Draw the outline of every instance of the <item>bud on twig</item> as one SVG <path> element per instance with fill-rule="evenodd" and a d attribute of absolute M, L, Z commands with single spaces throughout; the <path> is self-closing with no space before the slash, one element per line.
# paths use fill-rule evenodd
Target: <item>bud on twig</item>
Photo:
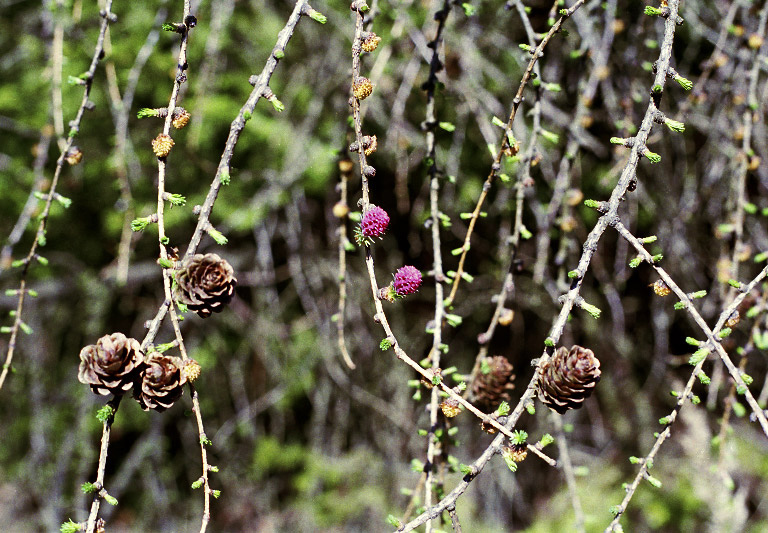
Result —
<path fill-rule="evenodd" d="M 162 158 L 167 156 L 174 145 L 175 144 L 172 138 L 168 135 L 161 133 L 151 142 L 153 151 L 158 158 Z"/>
<path fill-rule="evenodd" d="M 66 154 L 65 158 L 68 164 L 72 166 L 76 165 L 82 161 L 83 153 L 78 146 L 73 145 L 69 149 Z"/>
<path fill-rule="evenodd" d="M 172 124 L 176 129 L 180 129 L 186 126 L 189 121 L 191 117 L 190 113 L 180 106 L 174 109 Z"/>
<path fill-rule="evenodd" d="M 364 32 L 361 37 L 361 46 L 362 50 L 369 53 L 374 51 L 377 47 L 381 40 L 381 38 L 373 32 Z"/>
<path fill-rule="evenodd" d="M 352 88 L 354 97 L 359 100 L 363 100 L 372 94 L 373 89 L 373 85 L 369 79 L 365 77 L 359 76 L 354 80 Z"/>

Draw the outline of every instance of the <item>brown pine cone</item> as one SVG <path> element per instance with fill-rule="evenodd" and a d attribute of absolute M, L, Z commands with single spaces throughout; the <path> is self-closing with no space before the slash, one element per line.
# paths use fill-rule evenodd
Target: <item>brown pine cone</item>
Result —
<path fill-rule="evenodd" d="M 174 296 L 177 301 L 183 304 L 203 318 L 210 316 L 212 312 L 221 312 L 223 308 L 232 298 L 237 281 L 233 274 L 233 269 L 229 263 L 216 254 L 210 253 L 208 254 L 197 254 L 182 261 L 179 271 L 176 275 L 176 285 L 174 289 Z"/>
<path fill-rule="evenodd" d="M 568 410 L 581 407 L 584 400 L 590 396 L 601 376 L 600 363 L 592 351 L 575 344 L 569 352 L 565 347 L 560 347 L 551 359 L 545 363 L 538 384 L 540 400 L 556 412 L 563 414 Z"/>
<path fill-rule="evenodd" d="M 81 362 L 79 367 L 78 380 L 82 383 L 89 385 L 94 393 L 105 395 L 111 394 L 119 395 L 123 394 L 130 389 L 137 378 L 143 366 L 144 355 L 139 342 L 120 333 L 114 333 L 100 338 L 95 345 L 89 345 L 83 348 L 80 353 Z"/>
<path fill-rule="evenodd" d="M 477 407 L 486 412 L 494 411 L 503 401 L 510 402 L 510 394 L 514 387 L 513 381 L 515 377 L 512 364 L 503 356 L 486 357 L 483 367 L 487 372 L 479 372 L 472 383 L 472 398 Z"/>
<path fill-rule="evenodd" d="M 165 356 L 156 352 L 150 356 L 142 373 L 141 385 L 134 392 L 134 396 L 145 411 L 152 409 L 161 412 L 172 406 L 173 404 L 183 393 L 183 386 L 188 380 L 182 371 L 183 363 L 179 357 Z"/>

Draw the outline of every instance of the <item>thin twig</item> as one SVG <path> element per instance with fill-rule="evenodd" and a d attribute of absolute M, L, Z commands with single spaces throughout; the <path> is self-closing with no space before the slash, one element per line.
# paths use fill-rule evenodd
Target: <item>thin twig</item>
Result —
<path fill-rule="evenodd" d="M 707 335 L 708 341 L 700 345 L 701 349 L 715 349 L 730 372 L 732 366 L 736 372 L 731 372 L 734 382 L 743 390 L 748 402 L 753 407 L 753 411 L 766 433 L 765 415 L 759 407 L 755 410 L 757 404 L 742 379 L 741 374 L 734 366 L 723 349 L 719 337 L 716 336 L 744 299 L 768 274 L 768 267 L 764 268 L 754 279 L 744 286 L 741 292 L 721 313 L 713 330 L 710 330 L 699 313 L 693 306 L 689 295 L 684 292 L 660 266 L 652 265 L 660 277 L 684 304 L 685 308 L 697 324 Z M 648 469 L 662 444 L 670 435 L 670 427 L 675 421 L 680 410 L 686 402 L 692 398 L 692 389 L 707 358 L 703 356 L 694 367 L 683 391 L 678 396 L 678 400 L 672 412 L 661 420 L 668 425 L 658 436 L 649 454 L 640 461 L 641 467 L 632 483 L 627 488 L 627 492 L 621 504 L 612 508 L 615 517 L 604 532 L 608 533 L 614 531 L 641 481 L 649 478 Z M 620 235 L 629 241 L 646 261 L 653 262 L 652 257 L 644 248 L 641 242 L 630 233 L 621 223 L 617 222 L 615 226 Z"/>
<path fill-rule="evenodd" d="M 445 278 L 442 265 L 442 250 L 440 234 L 441 224 L 439 202 L 440 180 L 436 158 L 436 143 L 434 130 L 438 124 L 435 112 L 435 90 L 437 79 L 437 73 L 441 65 L 439 58 L 443 32 L 450 9 L 450 0 L 444 0 L 440 9 L 436 12 L 434 17 L 437 22 L 435 37 L 431 43 L 432 53 L 429 75 L 425 85 L 427 100 L 425 115 L 427 160 L 431 162 L 427 170 L 430 182 L 430 213 L 433 254 L 433 273 L 435 281 L 435 289 L 434 322 L 432 346 L 429 357 L 432 369 L 440 368 L 442 340 L 442 331 L 445 311 L 443 285 Z M 440 396 L 439 391 L 435 386 L 430 393 L 429 414 L 430 420 L 427 437 L 427 458 L 424 505 L 428 507 L 432 505 L 432 499 L 435 488 L 436 461 L 439 456 L 442 461 L 441 444 L 436 435 L 440 411 L 439 404 Z M 432 530 L 432 521 L 426 523 L 426 533 Z"/>
<path fill-rule="evenodd" d="M 559 462 L 562 466 L 563 471 L 566 481 L 571 502 L 574 512 L 574 527 L 577 532 L 584 532 L 584 516 L 580 497 L 577 489 L 574 471 L 571 459 L 568 445 L 565 433 L 563 429 L 563 424 L 562 417 L 552 412 L 550 417 L 555 426 L 557 434 L 556 442 L 558 447 L 559 457 Z"/>
<path fill-rule="evenodd" d="M 512 107 L 502 140 L 500 148 L 495 155 L 494 162 L 483 186 L 482 192 L 472 213 L 453 282 L 450 293 L 446 301 L 448 306 L 454 301 L 464 269 L 464 265 L 470 246 L 471 237 L 476 223 L 480 215 L 481 209 L 493 183 L 501 168 L 501 160 L 505 151 L 509 146 L 509 136 L 518 110 L 523 100 L 523 93 L 526 86 L 531 79 L 534 68 L 539 58 L 543 56 L 543 51 L 553 36 L 559 32 L 565 20 L 584 4 L 585 0 L 577 0 L 571 7 L 564 12 L 551 28 L 539 44 L 532 52 L 532 56 L 524 73 L 519 87 L 512 103 Z"/>
<path fill-rule="evenodd" d="M 560 162 L 550 198 L 545 213 L 538 217 L 538 231 L 536 261 L 534 265 L 534 282 L 543 284 L 551 240 L 551 229 L 563 205 L 567 189 L 571 182 L 571 162 L 578 154 L 580 150 L 583 130 L 582 122 L 585 118 L 596 94 L 601 74 L 607 65 L 615 33 L 613 26 L 615 20 L 616 0 L 611 0 L 606 4 L 605 15 L 605 23 L 602 38 L 589 47 L 597 52 L 591 55 L 593 63 L 585 88 L 580 93 L 575 114 L 568 130 L 568 140 Z"/>
<path fill-rule="evenodd" d="M 198 89 L 196 96 L 198 103 L 195 110 L 195 119 L 191 126 L 188 138 L 189 145 L 195 149 L 199 147 L 207 107 L 209 102 L 208 93 L 209 89 L 213 87 L 219 70 L 222 66 L 220 59 L 221 37 L 226 35 L 226 28 L 232 16 L 235 4 L 234 0 L 217 1 L 211 4 L 211 27 L 205 45 L 203 60 L 200 66 L 199 81 L 197 85 Z"/>
<path fill-rule="evenodd" d="M 258 100 L 263 97 L 267 98 L 267 91 L 273 96 L 268 86 L 269 81 L 278 63 L 277 57 L 282 57 L 286 46 L 294 32 L 300 18 L 310 9 L 307 0 L 297 0 L 293 11 L 283 29 L 279 32 L 277 41 L 260 75 L 251 77 L 248 81 L 255 85 L 247 100 L 236 117 L 231 124 L 229 134 L 214 178 L 211 184 L 204 203 L 199 209 L 198 223 L 188 246 L 185 256 L 189 257 L 195 254 L 202 238 L 203 233 L 210 228 L 209 218 L 222 183 L 222 176 L 230 180 L 229 165 L 240 135 L 245 126 L 246 121 L 244 117 L 246 113 L 250 116 Z M 142 343 L 144 347 L 154 340 L 171 303 L 166 301 L 159 307 L 155 316 L 146 323 L 148 331 Z"/>
<path fill-rule="evenodd" d="M 657 111 L 655 103 L 651 99 L 636 136 L 627 162 L 604 210 L 604 214 L 600 217 L 584 243 L 583 250 L 569 290 L 562 299 L 562 307 L 551 328 L 546 347 L 536 366 L 535 372 L 524 393 L 504 424 L 506 430 L 514 428 L 523 412 L 528 406 L 532 407 L 543 365 L 548 361 L 564 329 L 567 319 L 580 295 L 581 284 L 601 237 L 611 224 L 618 220 L 618 210 L 630 184 L 635 178 L 637 166 L 652 127 Z M 503 441 L 503 435 L 498 435 L 492 443 L 470 467 L 470 473 L 445 497 L 438 503 L 407 524 L 400 527 L 397 531 L 410 531 L 439 514 L 455 502 L 458 497 L 466 491 L 473 478 L 480 473 L 485 465 L 501 446 Z M 660 97 L 666 83 L 674 37 L 678 0 L 669 0 L 671 14 L 665 22 L 664 38 L 661 45 L 654 84 L 661 92 L 656 92 L 656 98 Z M 387 322 L 377 315 L 383 325 L 388 328 Z M 377 310 L 381 306 L 377 299 Z M 530 76 L 530 64 L 527 72 Z M 369 274 L 373 274 L 369 266 Z"/>
<path fill-rule="evenodd" d="M 715 326 L 711 329 L 693 304 L 690 296 L 682 290 L 663 268 L 654 263 L 652 255 L 643 247 L 642 243 L 628 231 L 618 219 L 614 219 L 613 224 L 619 234 L 630 242 L 644 259 L 650 263 L 657 272 L 661 278 L 683 303 L 685 309 L 697 325 L 707 337 L 706 346 L 717 352 L 718 356 L 725 365 L 735 383 L 744 390 L 744 395 L 764 433 L 768 438 L 768 421 L 763 410 L 759 405 L 744 381 L 741 374 L 722 346 L 720 337 L 718 335 L 723 326 L 736 308 L 757 284 L 768 275 L 768 265 L 751 281 L 741 287 L 738 294 L 721 314 Z"/>
<path fill-rule="evenodd" d="M 210 227 L 210 215 L 222 183 L 222 176 L 230 179 L 230 164 L 238 139 L 247 122 L 246 115 L 249 119 L 257 103 L 261 98 L 276 100 L 275 96 L 269 88 L 269 82 L 278 64 L 278 58 L 284 56 L 285 48 L 293 34 L 302 15 L 308 15 L 311 9 L 307 0 L 298 0 L 284 28 L 279 32 L 277 41 L 260 75 L 251 77 L 249 81 L 254 87 L 245 103 L 232 123 L 216 173 L 205 200 L 200 209 L 197 225 L 186 251 L 185 257 L 190 257 L 196 252 L 203 235 Z"/>
<path fill-rule="evenodd" d="M 277 65 L 279 57 L 283 57 L 285 48 L 296 28 L 301 16 L 310 14 L 310 8 L 307 0 L 297 0 L 294 9 L 285 26 L 279 33 L 277 41 L 259 77 L 253 76 L 248 81 L 255 87 L 232 124 L 217 171 L 203 205 L 195 209 L 198 214 L 198 222 L 186 251 L 185 257 L 190 257 L 195 253 L 204 233 L 212 227 L 209 218 L 223 180 L 230 180 L 229 167 L 237 142 L 246 122 L 246 116 L 250 117 L 257 102 L 262 97 L 275 101 L 277 100 L 267 85 Z M 172 306 L 171 281 L 171 271 L 163 268 L 163 280 L 165 299 L 153 319 L 146 323 L 148 331 L 142 343 L 143 349 L 154 341 L 165 316 L 171 309 L 171 319 L 183 358 L 186 356 L 175 310 Z M 200 410 L 197 391 L 190 383 L 193 407 L 198 425 L 203 471 L 201 478 L 204 491 L 204 508 L 200 532 L 204 533 L 210 520 L 210 496 L 215 492 L 209 487 L 208 472 L 212 469 L 208 463 L 206 445 L 210 443 L 204 431 Z M 161 259 L 168 259 L 163 223 L 165 158 L 158 158 L 158 229 Z M 187 30 L 183 36 L 180 52 L 179 68 L 168 108 L 164 130 L 165 135 L 170 131 L 170 124 L 183 72 L 186 68 L 186 42 Z M 189 0 L 185 0 L 184 19 L 186 23 L 189 12 Z"/>
<path fill-rule="evenodd" d="M 86 528 L 86 533 L 93 533 L 95 529 L 100 503 L 103 497 L 103 492 L 106 463 L 111 432 L 111 427 L 123 396 L 119 395 L 113 397 L 107 404 L 112 410 L 110 416 L 107 417 L 103 424 L 101 443 L 96 482 L 94 484 L 98 491 L 92 503 L 90 512 Z"/>
<path fill-rule="evenodd" d="M 115 277 L 118 286 L 127 283 L 134 232 L 131 227 L 131 222 L 135 216 L 130 182 L 136 175 L 136 156 L 131 145 L 128 133 L 129 114 L 131 110 L 137 84 L 142 70 L 159 40 L 160 26 L 167 16 L 167 10 L 163 5 L 158 10 L 151 29 L 144 43 L 136 55 L 134 63 L 128 73 L 125 89 L 122 97 L 119 90 L 117 74 L 114 62 L 110 59 L 106 64 L 107 80 L 110 98 L 110 106 L 115 126 L 115 147 L 114 152 L 115 170 L 120 191 L 120 209 L 124 211 L 123 226 L 119 243 Z M 111 58 L 111 33 L 107 32 L 105 39 L 105 49 L 107 56 Z M 131 164 L 127 164 L 130 156 Z"/>
<path fill-rule="evenodd" d="M 102 57 L 105 33 L 112 16 L 111 10 L 112 0 L 107 0 L 105 7 L 100 13 L 102 21 L 98 38 L 89 68 L 81 77 L 85 87 L 81 103 L 75 117 L 70 123 L 70 130 L 56 163 L 56 167 L 46 199 L 36 234 L 27 256 L 21 261 L 23 265 L 19 287 L 17 291 L 18 299 L 15 316 L 5 360 L 0 377 L 0 389 L 2 389 L 11 366 L 16 345 L 17 336 L 22 324 L 22 313 L 25 296 L 28 292 L 26 285 L 27 276 L 33 260 L 42 261 L 36 252 L 41 243 L 45 238 L 45 233 L 52 203 L 57 196 L 56 189 L 69 150 L 73 145 L 75 136 L 79 130 L 82 118 L 88 104 L 96 69 Z"/>
<path fill-rule="evenodd" d="M 62 93 L 63 61 L 64 21 L 63 17 L 54 17 L 54 28 L 51 55 L 52 53 L 52 78 L 51 76 L 52 88 L 51 94 L 52 100 L 52 110 L 54 129 L 57 139 L 59 150 L 63 152 L 66 141 L 65 141 L 63 101 Z M 63 2 L 57 1 L 57 8 L 63 9 Z"/>
<path fill-rule="evenodd" d="M 468 381 L 469 385 L 463 396 L 468 397 L 472 389 L 471 384 L 479 377 L 482 366 L 482 362 L 487 356 L 489 346 L 508 298 L 513 297 L 515 284 L 514 279 L 514 273 L 520 241 L 523 229 L 523 211 L 525 195 L 525 190 L 530 179 L 530 173 L 541 127 L 541 107 L 540 102 L 541 92 L 537 87 L 535 101 L 532 109 L 533 119 L 533 126 L 530 138 L 523 157 L 523 165 L 519 172 L 515 185 L 515 218 L 511 236 L 502 240 L 502 255 L 508 257 L 507 273 L 497 294 L 491 300 L 496 302 L 494 312 L 486 330 L 477 337 L 480 347 Z M 526 12 L 522 4 L 517 0 L 516 4 L 520 18 L 523 22 L 529 41 L 529 46 L 535 49 L 535 36 Z M 532 69 L 539 76 L 539 66 L 537 62 Z"/>
<path fill-rule="evenodd" d="M 455 533 L 462 533 L 462 529 L 460 523 L 458 515 L 456 511 L 455 506 L 452 506 L 447 509 L 451 520 L 451 524 L 453 529 Z"/>
<path fill-rule="evenodd" d="M 187 52 L 189 33 L 192 28 L 188 22 L 190 18 L 190 0 L 185 0 L 182 18 L 185 29 L 182 34 L 177 64 L 177 70 L 168 107 L 163 130 L 163 134 L 168 135 L 170 130 L 181 87 L 187 80 L 186 70 L 188 65 Z M 197 391 L 190 381 L 189 385 L 193 408 L 198 428 L 199 443 L 201 450 L 202 473 L 201 477 L 204 501 L 204 506 L 201 522 L 200 533 L 204 533 L 210 521 L 210 498 L 213 493 L 209 483 L 208 473 L 212 469 L 207 460 L 207 450 L 206 446 L 209 442 L 205 434 Z M 167 162 L 166 157 L 158 157 L 157 215 L 159 250 L 160 259 L 168 262 L 168 240 L 165 234 L 164 215 L 164 208 L 166 200 L 165 179 Z M 169 304 L 171 322 L 182 359 L 186 362 L 188 358 L 175 307 Z M 166 302 L 172 302 L 173 298 L 171 289 L 172 275 L 171 270 L 163 267 L 163 285 Z"/>
<path fill-rule="evenodd" d="M 347 291 L 347 275 L 346 260 L 347 246 L 349 242 L 347 235 L 347 227 L 346 222 L 348 209 L 348 183 L 351 172 L 347 165 L 351 167 L 352 163 L 348 158 L 339 162 L 340 169 L 339 192 L 340 198 L 335 208 L 342 211 L 343 216 L 339 216 L 338 239 L 338 288 L 339 292 L 336 322 L 338 348 L 347 367 L 354 370 L 356 367 L 348 351 L 345 338 L 345 322 Z"/>
<path fill-rule="evenodd" d="M 428 382 L 438 381 L 437 385 L 449 396 L 453 398 L 482 421 L 494 427 L 500 432 L 511 438 L 515 435 L 492 417 L 483 413 L 450 387 L 436 374 L 434 369 L 424 369 L 406 353 L 397 340 L 386 316 L 379 293 L 379 289 L 375 276 L 375 268 L 371 248 L 366 245 L 365 254 L 365 261 L 367 269 L 376 311 L 374 319 L 381 324 L 396 356 L 416 371 Z M 359 59 L 360 47 L 360 38 L 362 34 L 363 14 L 358 10 L 354 10 L 357 14 L 356 35 L 353 45 L 353 80 L 359 76 L 360 63 Z M 367 166 L 367 160 L 363 150 L 359 150 L 362 180 L 362 207 L 364 212 L 369 203 L 369 185 L 365 170 Z M 350 102 L 352 106 L 354 127 L 359 146 L 363 146 L 362 137 L 362 127 L 360 111 L 360 102 L 356 97 L 351 97 Z"/>

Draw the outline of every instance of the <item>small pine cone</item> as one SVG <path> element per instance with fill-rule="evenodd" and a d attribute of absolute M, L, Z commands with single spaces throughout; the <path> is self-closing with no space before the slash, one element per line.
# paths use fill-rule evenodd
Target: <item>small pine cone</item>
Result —
<path fill-rule="evenodd" d="M 380 37 L 373 32 L 366 32 L 363 36 L 361 44 L 361 48 L 366 52 L 373 52 L 381 41 L 381 37 Z"/>
<path fill-rule="evenodd" d="M 737 247 L 735 257 L 737 261 L 742 262 L 748 261 L 753 255 L 752 249 L 750 245 L 742 243 L 741 246 Z"/>
<path fill-rule="evenodd" d="M 528 453 L 526 444 L 510 444 L 512 445 L 507 445 L 502 448 L 502 454 L 505 460 L 510 460 L 516 463 L 522 462 L 526 458 Z"/>
<path fill-rule="evenodd" d="M 114 333 L 100 338 L 95 345 L 90 345 L 83 348 L 80 353 L 81 362 L 78 373 L 78 380 L 82 383 L 89 385 L 94 393 L 105 395 L 111 394 L 122 395 L 132 387 L 142 368 L 144 355 L 139 342 L 120 333 Z"/>
<path fill-rule="evenodd" d="M 333 207 L 333 215 L 337 218 L 343 218 L 347 216 L 349 212 L 349 208 L 346 203 L 340 201 L 336 203 Z"/>
<path fill-rule="evenodd" d="M 729 317 L 725 323 L 726 327 L 732 328 L 736 326 L 740 321 L 740 314 L 738 310 L 734 310 Z"/>
<path fill-rule="evenodd" d="M 561 230 L 565 233 L 570 233 L 576 228 L 578 223 L 576 219 L 572 216 L 563 216 L 559 222 L 559 226 Z"/>
<path fill-rule="evenodd" d="M 560 347 L 551 359 L 544 364 L 538 386 L 539 397 L 542 402 L 558 413 L 563 414 L 568 410 L 581 407 L 585 399 L 590 396 L 601 376 L 600 363 L 591 350 L 575 345 L 569 351 L 564 347 Z"/>
<path fill-rule="evenodd" d="M 377 135 L 367 136 L 363 137 L 364 155 L 369 156 L 377 150 Z"/>
<path fill-rule="evenodd" d="M 354 80 L 353 87 L 353 96 L 359 100 L 363 100 L 372 94 L 373 86 L 372 82 L 367 78 L 360 76 Z"/>
<path fill-rule="evenodd" d="M 659 296 L 664 297 L 670 294 L 671 290 L 663 280 L 660 279 L 655 282 L 652 285 L 654 293 Z"/>
<path fill-rule="evenodd" d="M 157 157 L 166 157 L 169 153 L 171 149 L 174 145 L 173 139 L 168 135 L 160 133 L 152 142 L 153 151 Z"/>
<path fill-rule="evenodd" d="M 581 127 L 585 129 L 589 129 L 594 123 L 594 117 L 591 115 L 586 114 L 588 115 L 585 115 L 581 118 L 580 123 Z"/>
<path fill-rule="evenodd" d="M 339 170 L 342 174 L 347 174 L 351 173 L 354 167 L 353 162 L 349 159 L 343 159 L 338 162 Z"/>
<path fill-rule="evenodd" d="M 472 382 L 472 395 L 473 401 L 482 411 L 489 412 L 494 410 L 504 401 L 509 402 L 511 398 L 510 394 L 514 387 L 513 365 L 503 356 L 486 357 L 482 368 L 488 372 L 480 372 Z"/>
<path fill-rule="evenodd" d="M 156 352 L 147 359 L 142 375 L 141 385 L 134 392 L 134 396 L 144 411 L 153 409 L 159 412 L 166 411 L 183 394 L 183 385 L 187 382 L 187 378 L 181 367 L 182 361 L 179 357 L 166 356 Z"/>
<path fill-rule="evenodd" d="M 713 60 L 711 64 L 716 68 L 721 68 L 727 64 L 728 62 L 728 56 L 724 54 L 720 53 L 721 54 L 716 55 Z"/>
<path fill-rule="evenodd" d="M 412 294 L 417 292 L 422 282 L 422 276 L 419 270 L 412 266 L 406 265 L 397 270 L 394 277 L 393 285 L 395 292 L 398 296 L 403 296 Z"/>
<path fill-rule="evenodd" d="M 441 410 L 446 418 L 452 418 L 458 415 L 461 411 L 459 402 L 454 398 L 449 397 L 444 400 L 440 405 Z"/>
<path fill-rule="evenodd" d="M 182 374 L 185 379 L 190 382 L 194 382 L 201 374 L 201 365 L 196 361 L 192 359 L 187 359 L 184 363 L 182 370 Z"/>
<path fill-rule="evenodd" d="M 565 192 L 564 202 L 571 207 L 575 207 L 581 204 L 584 197 L 583 193 L 580 189 L 576 188 L 572 188 Z"/>
<path fill-rule="evenodd" d="M 172 123 L 175 129 L 180 129 L 186 126 L 189 121 L 191 117 L 190 113 L 183 108 L 176 108 L 174 111 Z"/>
<path fill-rule="evenodd" d="M 177 301 L 183 304 L 203 318 L 210 316 L 212 312 L 221 312 L 223 308 L 232 298 L 237 281 L 233 274 L 233 269 L 229 263 L 216 254 L 209 253 L 207 254 L 197 254 L 182 261 L 179 271 L 176 275 L 176 285 L 174 291 L 174 296 Z"/>
<path fill-rule="evenodd" d="M 374 205 L 370 205 L 363 216 L 360 225 L 360 230 L 363 236 L 368 237 L 381 237 L 385 232 L 391 219 L 384 209 Z"/>
<path fill-rule="evenodd" d="M 513 321 L 514 317 L 514 312 L 512 309 L 504 308 L 500 313 L 498 321 L 500 325 L 504 326 L 508 326 Z"/>
<path fill-rule="evenodd" d="M 73 166 L 79 164 L 83 157 L 83 153 L 79 147 L 72 145 L 68 150 L 66 154 L 65 159 L 69 165 Z"/>

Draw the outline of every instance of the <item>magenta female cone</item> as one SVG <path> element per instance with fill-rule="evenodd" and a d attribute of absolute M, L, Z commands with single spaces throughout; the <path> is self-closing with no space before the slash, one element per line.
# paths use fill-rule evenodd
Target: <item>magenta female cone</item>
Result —
<path fill-rule="evenodd" d="M 361 232 L 364 237 L 379 237 L 384 234 L 390 221 L 390 218 L 386 211 L 380 207 L 372 205 L 365 211 L 360 224 L 360 228 Z"/>
<path fill-rule="evenodd" d="M 397 270 L 394 277 L 394 290 L 398 296 L 404 296 L 416 293 L 422 282 L 422 276 L 419 270 L 412 266 L 406 265 Z"/>

